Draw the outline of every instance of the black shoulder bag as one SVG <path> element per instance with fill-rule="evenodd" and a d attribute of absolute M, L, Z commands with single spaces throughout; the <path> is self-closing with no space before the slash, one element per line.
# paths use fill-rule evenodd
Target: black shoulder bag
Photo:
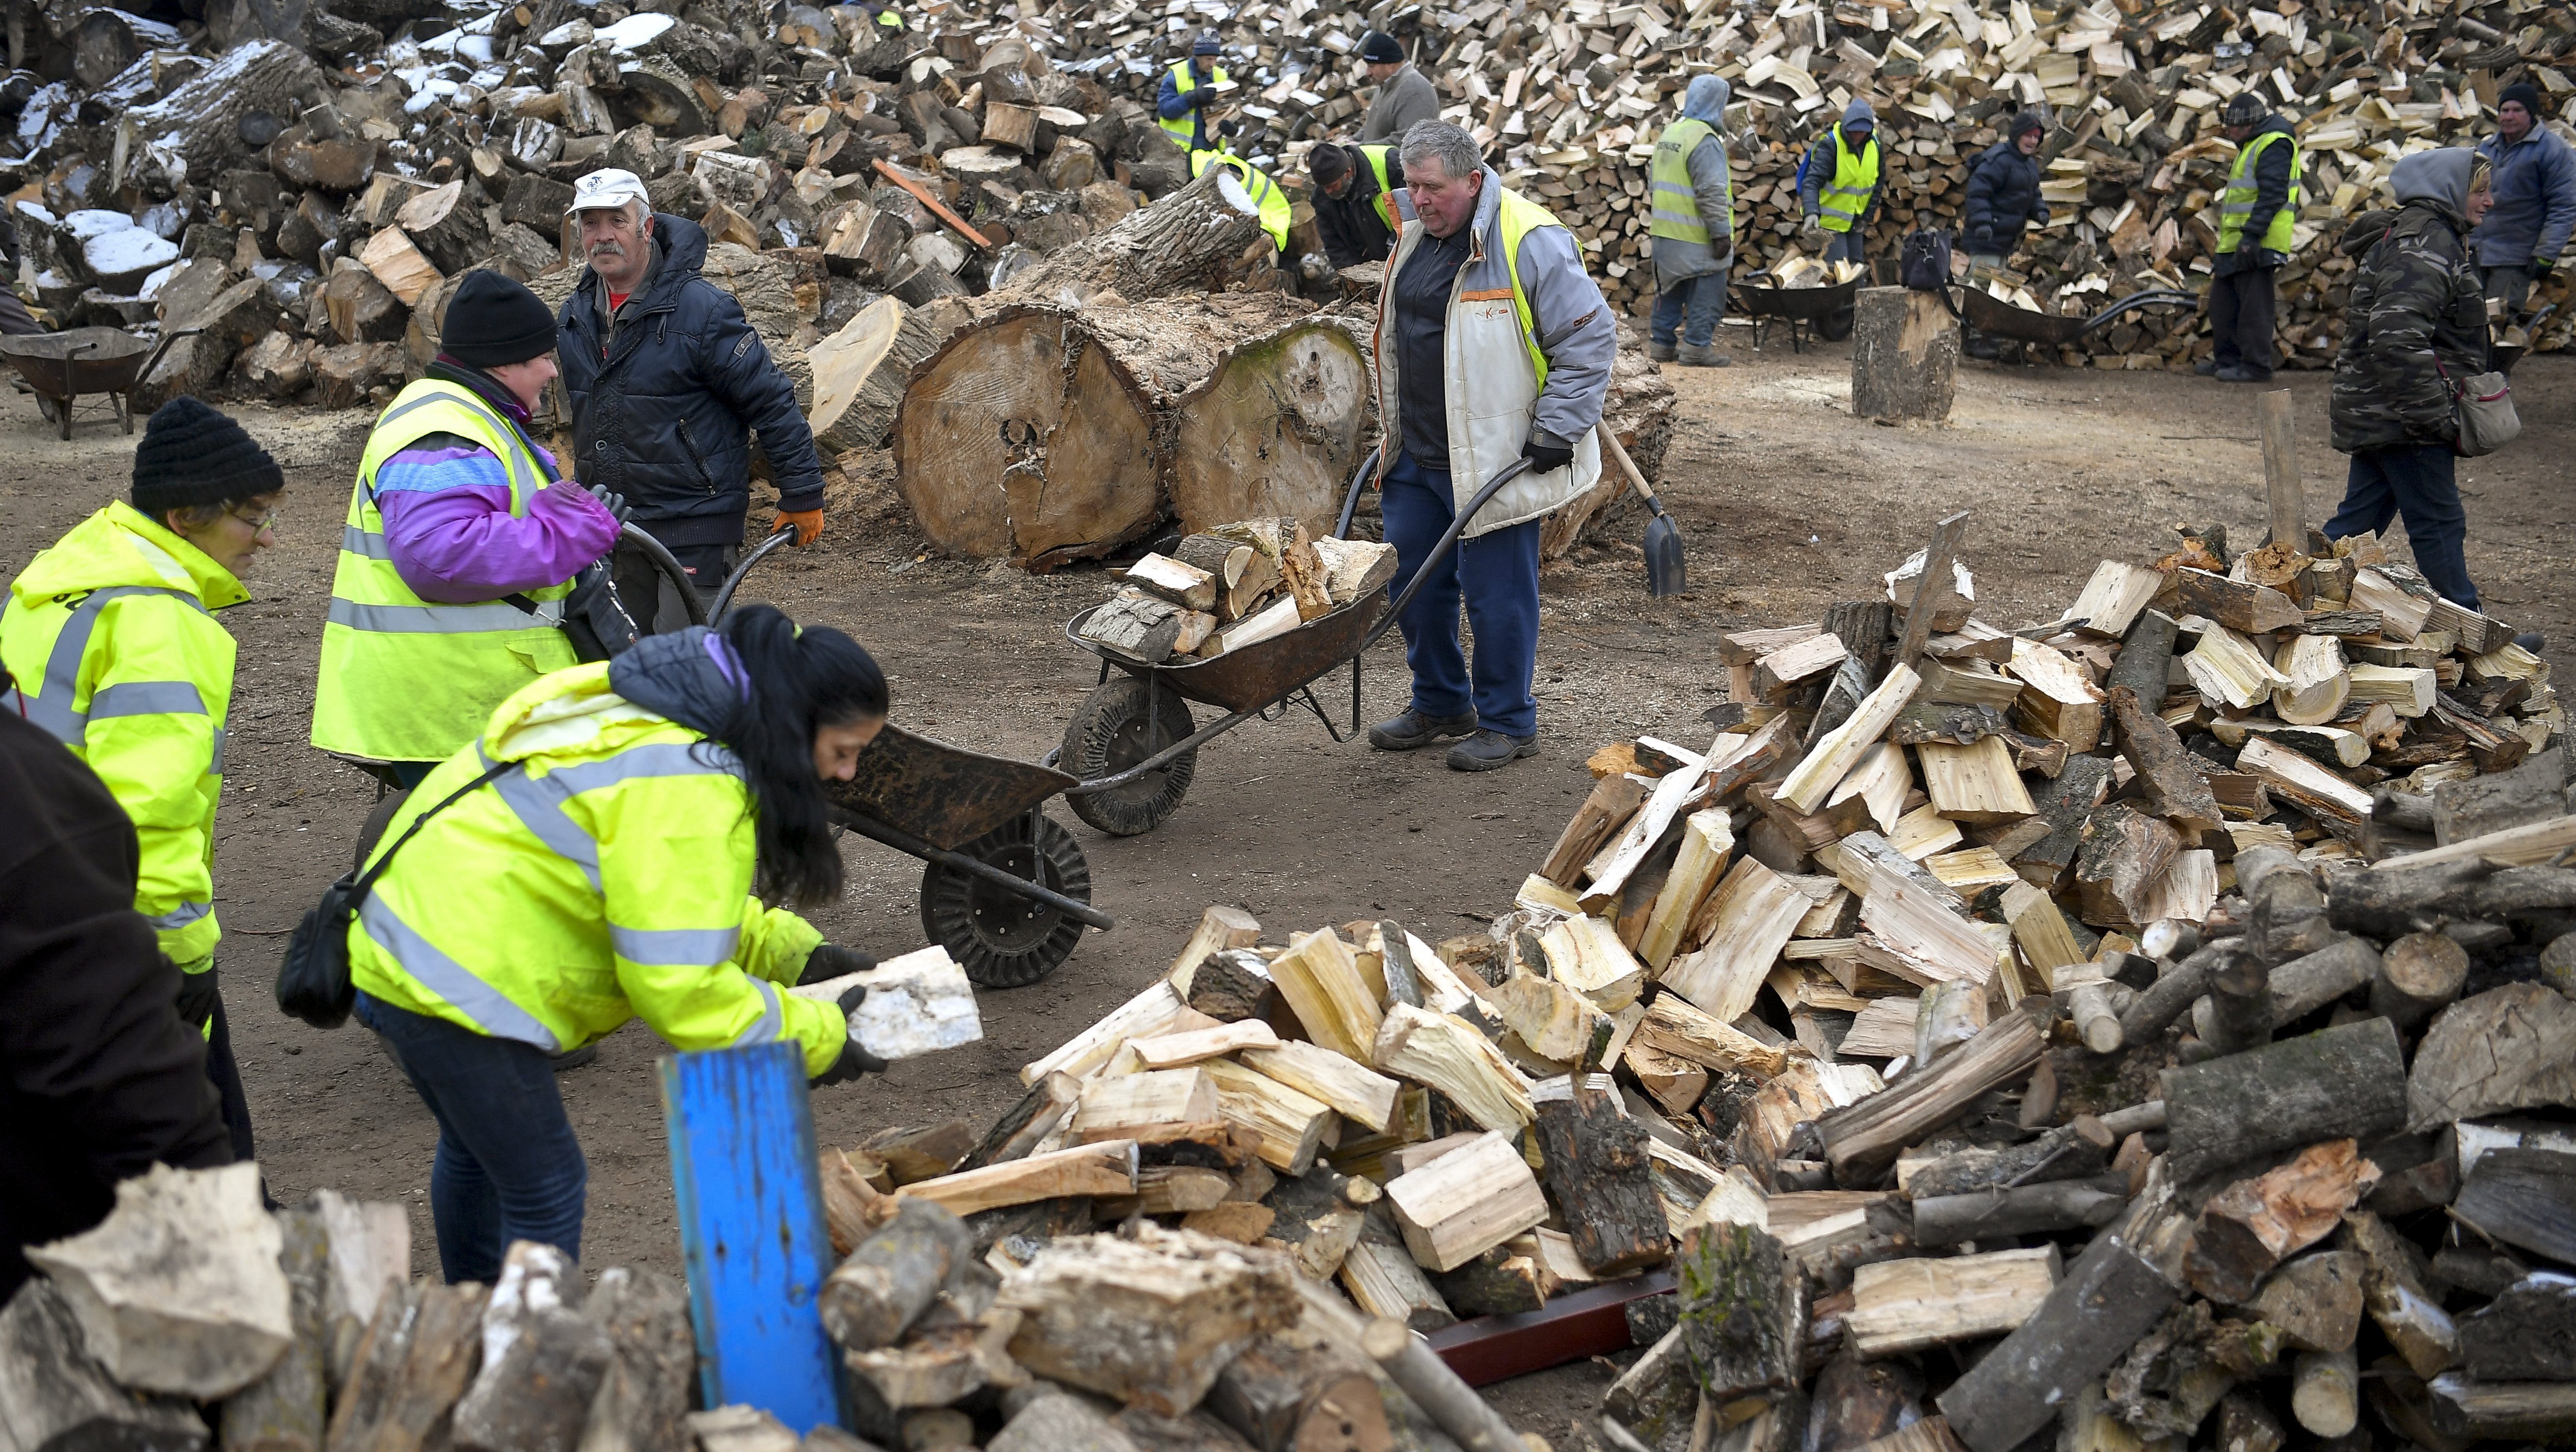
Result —
<path fill-rule="evenodd" d="M 424 813 L 362 873 L 353 869 L 326 888 L 317 906 L 306 913 L 292 933 L 278 969 L 275 991 L 280 1008 L 289 1015 L 323 1030 L 339 1027 L 350 1016 L 355 996 L 347 948 L 347 935 L 355 916 L 394 857 L 433 817 L 520 763 L 511 760 L 494 765 Z"/>

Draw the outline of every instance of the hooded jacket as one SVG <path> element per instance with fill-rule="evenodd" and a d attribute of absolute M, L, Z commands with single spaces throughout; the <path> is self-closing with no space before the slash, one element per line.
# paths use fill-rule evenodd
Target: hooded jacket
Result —
<path fill-rule="evenodd" d="M 136 832 L 100 779 L 48 734 L 26 721 L 0 716 L 0 907 L 0 1187 L 0 1302 L 31 1274 L 20 1248 L 82 1232 L 112 1209 L 115 1184 L 160 1163 L 199 1169 L 231 1163 L 231 1145 L 206 1068 L 206 1046 L 175 1010 L 180 975 L 157 950 L 154 931 L 134 910 L 139 859 Z"/>
<path fill-rule="evenodd" d="M 2448 148 L 2405 156 L 2391 172 L 2397 210 L 2383 231 L 2354 226 L 2340 246 L 2363 259 L 2346 311 L 2344 340 L 2336 360 L 2330 403 L 2330 442 L 2342 453 L 2396 445 L 2449 444 L 2457 437 L 2452 390 L 2487 367 L 2487 334 L 2481 282 L 2464 246 L 2465 202 L 2474 153 L 2462 148 Z"/>
<path fill-rule="evenodd" d="M 131 904 L 160 930 L 161 949 L 175 962 L 194 965 L 213 953 L 220 939 L 211 879 L 215 819 L 222 781 L 225 729 L 235 672 L 236 642 L 211 613 L 251 598 L 235 575 L 158 522 L 118 501 L 91 515 L 30 562 L 12 583 L 5 614 L 0 614 L 0 663 L 34 698 L 0 692 L 0 701 L 52 732 L 95 772 L 131 820 L 141 845 L 139 884 Z"/>
<path fill-rule="evenodd" d="M 2499 134 L 2478 145 L 2477 152 L 2490 160 L 2492 205 L 2474 234 L 2476 261 L 2483 267 L 2528 266 L 2536 257 L 2557 258 L 2565 249 L 2576 222 L 2576 150 L 2537 121 L 2520 141 L 2507 145 Z"/>
<path fill-rule="evenodd" d="M 2025 228 L 2034 223 L 2045 225 L 2050 214 L 2041 194 L 2042 164 L 2038 155 L 2024 156 L 2010 136 L 1981 152 L 1972 162 L 1965 195 L 1964 226 L 1966 249 L 1973 254 L 2010 255 L 2018 246 Z"/>
<path fill-rule="evenodd" d="M 769 460 L 783 512 L 822 508 L 822 469 L 809 427 L 797 406 L 793 386 L 772 359 L 734 297 L 702 275 L 709 241 L 698 223 L 658 212 L 653 220 L 651 273 L 612 320 L 605 318 L 597 273 L 587 267 L 559 315 L 562 380 L 569 400 L 575 451 L 566 468 L 583 482 L 625 495 L 636 521 L 669 546 L 739 544 L 748 507 L 752 432 Z"/>
<path fill-rule="evenodd" d="M 787 994 L 822 935 L 796 915 L 750 896 L 755 867 L 754 804 L 737 758 L 712 735 L 745 699 L 746 682 L 728 647 L 704 627 L 645 638 L 614 660 L 552 673 L 504 701 L 477 745 L 439 765 L 389 824 L 381 842 L 394 844 L 420 814 L 470 782 L 492 761 L 520 764 L 433 818 L 385 871 L 349 934 L 352 977 L 360 991 L 391 1005 L 556 1053 L 600 1038 L 636 1016 L 682 1051 L 796 1040 L 811 1075 L 832 1066 L 847 1040 L 847 1019 L 834 1003 Z"/>
<path fill-rule="evenodd" d="M 1832 183 L 1839 166 L 1844 129 L 1858 122 L 1868 122 L 1872 128 L 1868 138 L 1856 140 L 1855 151 L 1863 152 L 1876 145 L 1880 158 L 1879 175 L 1853 224 L 1853 232 L 1865 232 L 1883 196 L 1889 171 L 1888 154 L 1875 136 L 1876 118 L 1873 106 L 1864 98 L 1856 97 L 1846 105 L 1839 124 L 1817 135 L 1800 167 L 1798 181 L 1800 205 L 1805 216 L 1820 215 L 1822 190 Z"/>
<path fill-rule="evenodd" d="M 1680 117 L 1705 123 L 1712 132 L 1692 148 L 1687 163 L 1698 213 L 1711 238 L 1706 244 L 1667 237 L 1654 238 L 1653 253 L 1659 284 L 1670 284 L 1725 270 L 1732 254 L 1731 185 L 1722 114 L 1732 94 L 1728 81 L 1711 73 L 1694 76 L 1686 90 Z"/>

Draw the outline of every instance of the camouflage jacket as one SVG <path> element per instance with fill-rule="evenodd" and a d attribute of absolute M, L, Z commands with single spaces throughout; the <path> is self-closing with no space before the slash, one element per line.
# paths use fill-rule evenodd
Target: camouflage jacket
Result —
<path fill-rule="evenodd" d="M 2479 274 L 2466 255 L 2463 220 L 2438 203 L 2416 199 L 2390 213 L 2367 214 L 2348 231 L 2340 250 L 2363 258 L 2345 313 L 2345 336 L 2336 360 L 2330 407 L 2331 444 L 2342 452 L 2404 444 L 2448 444 L 2457 436 L 2452 389 L 2487 368 L 2487 326 Z"/>

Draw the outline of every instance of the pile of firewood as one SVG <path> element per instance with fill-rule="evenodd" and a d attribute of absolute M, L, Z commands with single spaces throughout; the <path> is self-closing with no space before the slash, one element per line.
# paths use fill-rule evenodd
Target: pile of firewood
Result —
<path fill-rule="evenodd" d="M 1124 584 L 1083 623 L 1081 637 L 1129 659 L 1148 664 L 1217 656 L 1294 630 L 1385 587 L 1397 568 L 1393 545 L 1310 535 L 1304 524 L 1291 517 L 1235 522 L 1181 540 L 1170 555 L 1148 553 L 1123 571 Z"/>

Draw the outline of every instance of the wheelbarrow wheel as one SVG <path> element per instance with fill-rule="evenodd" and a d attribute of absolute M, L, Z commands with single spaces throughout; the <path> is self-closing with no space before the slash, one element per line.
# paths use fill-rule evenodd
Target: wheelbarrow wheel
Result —
<path fill-rule="evenodd" d="M 1083 935 L 1084 925 L 1058 909 L 977 877 L 934 862 L 927 864 L 918 894 L 924 934 L 947 949 L 974 984 L 995 988 L 1023 987 L 1047 977 L 1069 957 Z M 1031 812 L 955 850 L 1079 901 L 1090 901 L 1090 880 L 1086 858 L 1072 832 L 1039 813 Z"/>
<path fill-rule="evenodd" d="M 1829 341 L 1841 341 L 1849 338 L 1853 332 L 1856 320 L 1856 308 L 1848 305 L 1836 309 L 1819 320 L 1815 328 L 1819 336 Z"/>
<path fill-rule="evenodd" d="M 1195 732 L 1195 725 L 1185 700 L 1169 688 L 1150 690 L 1154 720 L 1148 723 L 1149 682 L 1117 673 L 1089 693 L 1067 726 L 1057 767 L 1087 781 L 1120 773 Z M 1138 835 L 1156 829 L 1178 807 L 1194 775 L 1196 747 L 1133 782 L 1105 792 L 1069 795 L 1067 800 L 1082 821 L 1112 836 Z"/>

